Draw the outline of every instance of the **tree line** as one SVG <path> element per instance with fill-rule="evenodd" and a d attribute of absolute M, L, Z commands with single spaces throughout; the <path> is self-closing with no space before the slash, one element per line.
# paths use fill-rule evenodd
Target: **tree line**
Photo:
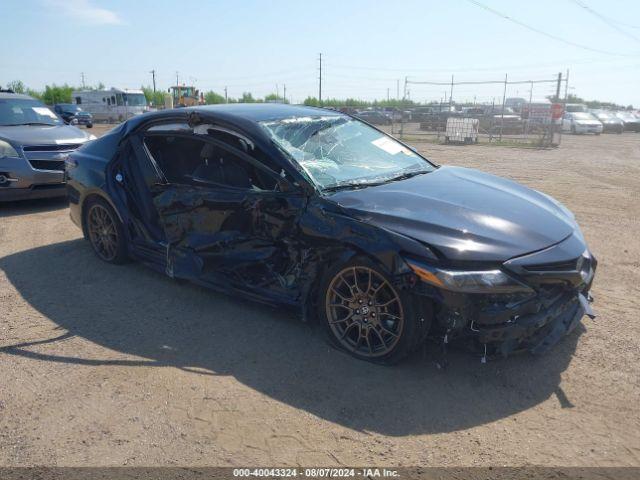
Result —
<path fill-rule="evenodd" d="M 29 89 L 21 80 L 15 80 L 7 83 L 5 87 L 17 93 L 26 94 L 40 100 L 44 103 L 50 105 L 58 103 L 72 103 L 72 91 L 82 89 L 67 84 L 59 85 L 54 84 L 48 85 L 42 90 Z M 353 98 L 333 98 L 325 99 L 321 102 L 315 97 L 309 96 L 303 101 L 304 105 L 312 106 L 339 107 L 347 106 L 357 108 L 380 107 L 409 108 L 420 104 L 411 100 L 401 99 L 376 100 L 370 101 Z M 227 97 L 217 92 L 210 90 L 203 93 L 204 103 L 209 104 L 236 103 L 259 103 L 270 102 L 289 103 L 289 101 L 273 92 L 261 98 L 255 98 L 251 92 L 243 92 L 241 96 L 236 98 Z M 625 109 L 632 110 L 634 105 L 625 106 L 610 102 L 584 99 L 570 93 L 567 98 L 567 103 L 577 103 L 584 104 L 593 109 L 611 109 L 616 110 Z M 161 90 L 154 91 L 150 86 L 142 86 L 141 88 L 149 105 L 161 107 L 165 105 L 165 91 Z M 85 87 L 84 90 L 105 90 L 104 84 L 99 83 L 94 86 Z M 557 99 L 551 95 L 548 100 L 564 102 L 564 99 Z"/>

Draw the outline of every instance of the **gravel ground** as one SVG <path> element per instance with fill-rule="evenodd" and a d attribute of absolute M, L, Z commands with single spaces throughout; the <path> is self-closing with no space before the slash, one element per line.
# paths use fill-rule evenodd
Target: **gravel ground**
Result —
<path fill-rule="evenodd" d="M 379 465 L 383 466 L 462 465 L 640 466 L 639 368 L 640 360 L 640 134 L 564 137 L 560 149 L 538 150 L 485 146 L 459 147 L 415 143 L 417 148 L 439 163 L 462 165 L 509 177 L 556 197 L 574 211 L 600 264 L 593 291 L 598 319 L 587 321 L 545 357 L 517 356 L 483 365 L 468 353 L 452 352 L 448 369 L 439 371 L 429 356 L 416 355 L 397 367 L 382 367 L 360 362 L 329 347 L 318 330 L 298 321 L 295 314 L 240 301 L 193 286 L 179 284 L 140 265 L 111 266 L 99 262 L 70 220 L 64 201 L 39 201 L 0 205 L 0 466 L 44 465 L 190 465 L 194 466 L 299 465 Z"/>

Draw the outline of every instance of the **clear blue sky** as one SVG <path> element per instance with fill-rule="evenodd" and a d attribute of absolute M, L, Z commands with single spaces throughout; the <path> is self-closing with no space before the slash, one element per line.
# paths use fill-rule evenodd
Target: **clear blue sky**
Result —
<path fill-rule="evenodd" d="M 406 75 L 411 80 L 449 81 L 453 73 L 459 81 L 503 79 L 506 72 L 512 80 L 546 79 L 570 69 L 570 92 L 584 97 L 640 106 L 640 0 L 538 0 L 534 1 L 480 0 L 484 5 L 545 32 L 588 48 L 569 45 L 526 29 L 465 0 L 401 0 L 387 1 L 341 0 L 301 1 L 218 0 L 184 1 L 155 0 L 2 0 L 0 22 L 3 40 L 0 63 L 0 86 L 18 78 L 34 89 L 49 83 L 79 84 L 82 71 L 88 84 L 134 88 L 151 83 L 151 68 L 157 71 L 157 87 L 165 89 L 174 81 L 178 70 L 181 82 L 194 83 L 199 89 L 221 91 L 227 86 L 231 97 L 248 90 L 259 96 L 287 88 L 287 96 L 296 102 L 317 94 L 318 52 L 324 54 L 323 97 L 387 98 L 396 96 L 396 80 L 400 80 L 400 91 Z M 454 89 L 454 100 L 490 101 L 502 97 L 502 86 L 466 86 Z M 412 100 L 436 100 L 445 95 L 446 87 L 409 84 Z M 507 95 L 529 97 L 529 86 L 510 86 Z M 534 86 L 533 98 L 540 98 L 552 92 L 554 86 Z M 590 13 L 585 6 L 605 18 Z"/>

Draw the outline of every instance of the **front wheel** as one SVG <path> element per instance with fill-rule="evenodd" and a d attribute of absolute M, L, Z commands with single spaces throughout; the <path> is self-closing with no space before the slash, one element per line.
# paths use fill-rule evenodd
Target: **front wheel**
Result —
<path fill-rule="evenodd" d="M 330 270 L 324 277 L 319 305 L 321 311 L 320 315 L 332 343 L 360 359 L 383 363 L 395 363 L 411 353 L 426 336 L 430 322 L 430 312 L 418 312 L 413 299 L 406 293 L 395 287 L 384 272 L 367 259 L 358 259 Z"/>

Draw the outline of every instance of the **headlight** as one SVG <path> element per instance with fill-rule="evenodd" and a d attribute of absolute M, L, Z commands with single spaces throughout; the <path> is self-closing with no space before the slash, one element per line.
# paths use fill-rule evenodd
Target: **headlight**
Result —
<path fill-rule="evenodd" d="M 500 270 L 496 269 L 492 270 L 467 271 L 463 270 L 441 269 L 411 261 L 407 261 L 408 264 L 416 275 L 422 280 L 434 286 L 448 290 L 467 293 L 493 293 L 534 292 L 531 288 L 509 276 Z"/>
<path fill-rule="evenodd" d="M 89 134 L 89 138 L 88 136 L 89 141 L 94 140 L 98 139 L 97 138 L 94 134 Z"/>
<path fill-rule="evenodd" d="M 9 157 L 19 157 L 19 155 L 12 145 L 5 141 L 4 140 L 0 140 L 0 158 Z"/>

